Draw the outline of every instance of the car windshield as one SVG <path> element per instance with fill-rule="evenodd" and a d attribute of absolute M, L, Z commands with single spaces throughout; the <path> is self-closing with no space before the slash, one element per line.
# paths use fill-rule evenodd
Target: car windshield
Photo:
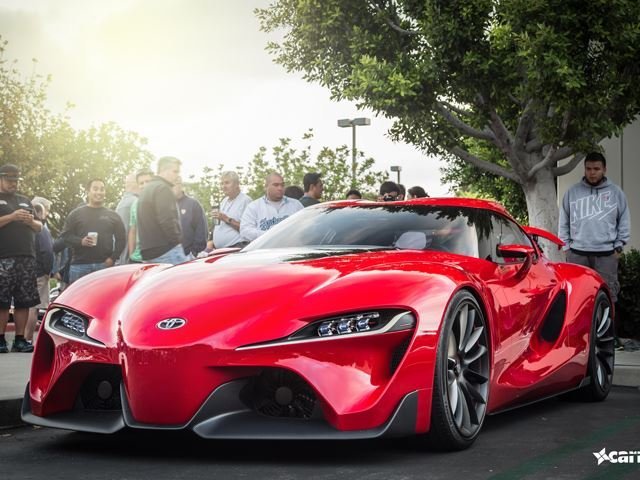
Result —
<path fill-rule="evenodd" d="M 307 208 L 272 229 L 246 247 L 245 251 L 261 249 L 298 247 L 333 248 L 347 247 L 408 249 L 444 251 L 469 256 L 478 256 L 478 229 L 488 229 L 490 220 L 477 209 L 448 206 L 404 205 L 366 205 L 362 204 L 342 207 L 334 206 Z"/>

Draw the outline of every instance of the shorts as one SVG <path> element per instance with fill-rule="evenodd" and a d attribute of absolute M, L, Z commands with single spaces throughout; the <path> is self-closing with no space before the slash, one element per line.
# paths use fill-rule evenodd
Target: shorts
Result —
<path fill-rule="evenodd" d="M 18 309 L 34 307 L 40 303 L 40 299 L 37 284 L 37 266 L 35 258 L 27 256 L 17 256 L 19 257 L 0 258 L 0 309 L 9 309 L 13 302 L 13 306 Z"/>
<path fill-rule="evenodd" d="M 46 309 L 50 302 L 50 275 L 44 275 L 37 278 L 37 286 L 39 294 L 40 302 L 36 307 Z"/>

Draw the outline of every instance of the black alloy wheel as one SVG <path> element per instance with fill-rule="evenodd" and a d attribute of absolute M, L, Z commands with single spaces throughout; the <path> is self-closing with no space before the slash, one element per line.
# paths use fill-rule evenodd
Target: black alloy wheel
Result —
<path fill-rule="evenodd" d="M 612 386 L 615 358 L 615 339 L 613 313 L 610 300 L 604 291 L 600 291 L 596 297 L 594 308 L 590 342 L 589 361 L 586 374 L 590 377 L 590 383 L 577 391 L 578 399 L 589 401 L 603 401 L 608 395 Z"/>
<path fill-rule="evenodd" d="M 436 448 L 450 450 L 459 450 L 469 447 L 479 434 L 485 417 L 489 393 L 490 357 L 487 325 L 483 312 L 474 296 L 466 290 L 456 294 L 450 303 L 441 332 L 436 363 L 431 429 L 429 435 L 431 445 Z"/>

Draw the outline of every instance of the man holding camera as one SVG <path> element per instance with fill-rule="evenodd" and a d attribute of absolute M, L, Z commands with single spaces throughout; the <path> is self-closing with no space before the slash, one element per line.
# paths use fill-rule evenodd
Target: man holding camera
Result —
<path fill-rule="evenodd" d="M 40 303 L 37 285 L 35 246 L 35 234 L 42 229 L 42 223 L 34 218 L 33 207 L 28 198 L 17 194 L 20 171 L 15 165 L 6 164 L 0 167 L 0 353 L 8 353 L 8 348 L 5 337 L 5 333 L 9 318 L 9 312 L 13 300 L 15 329 L 15 339 L 11 350 L 15 352 L 33 352 L 33 345 L 25 340 L 24 336 L 29 308 Z"/>
<path fill-rule="evenodd" d="M 393 201 L 402 200 L 399 197 L 400 189 L 396 183 L 392 181 L 386 181 L 381 184 L 379 191 L 378 201 Z"/>

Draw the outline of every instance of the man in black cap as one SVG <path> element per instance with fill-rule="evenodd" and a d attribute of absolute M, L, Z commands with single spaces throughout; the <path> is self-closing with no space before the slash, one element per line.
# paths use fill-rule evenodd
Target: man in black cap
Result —
<path fill-rule="evenodd" d="M 29 308 L 39 304 L 39 295 L 37 287 L 35 248 L 35 234 L 42 229 L 42 223 L 34 218 L 33 206 L 27 197 L 17 194 L 20 171 L 15 165 L 7 164 L 0 167 L 0 353 L 7 353 L 8 349 L 4 334 L 9 320 L 9 312 L 13 299 L 15 330 L 15 339 L 11 351 L 22 352 L 33 352 L 33 345 L 25 340 L 24 335 L 28 316 Z"/>

